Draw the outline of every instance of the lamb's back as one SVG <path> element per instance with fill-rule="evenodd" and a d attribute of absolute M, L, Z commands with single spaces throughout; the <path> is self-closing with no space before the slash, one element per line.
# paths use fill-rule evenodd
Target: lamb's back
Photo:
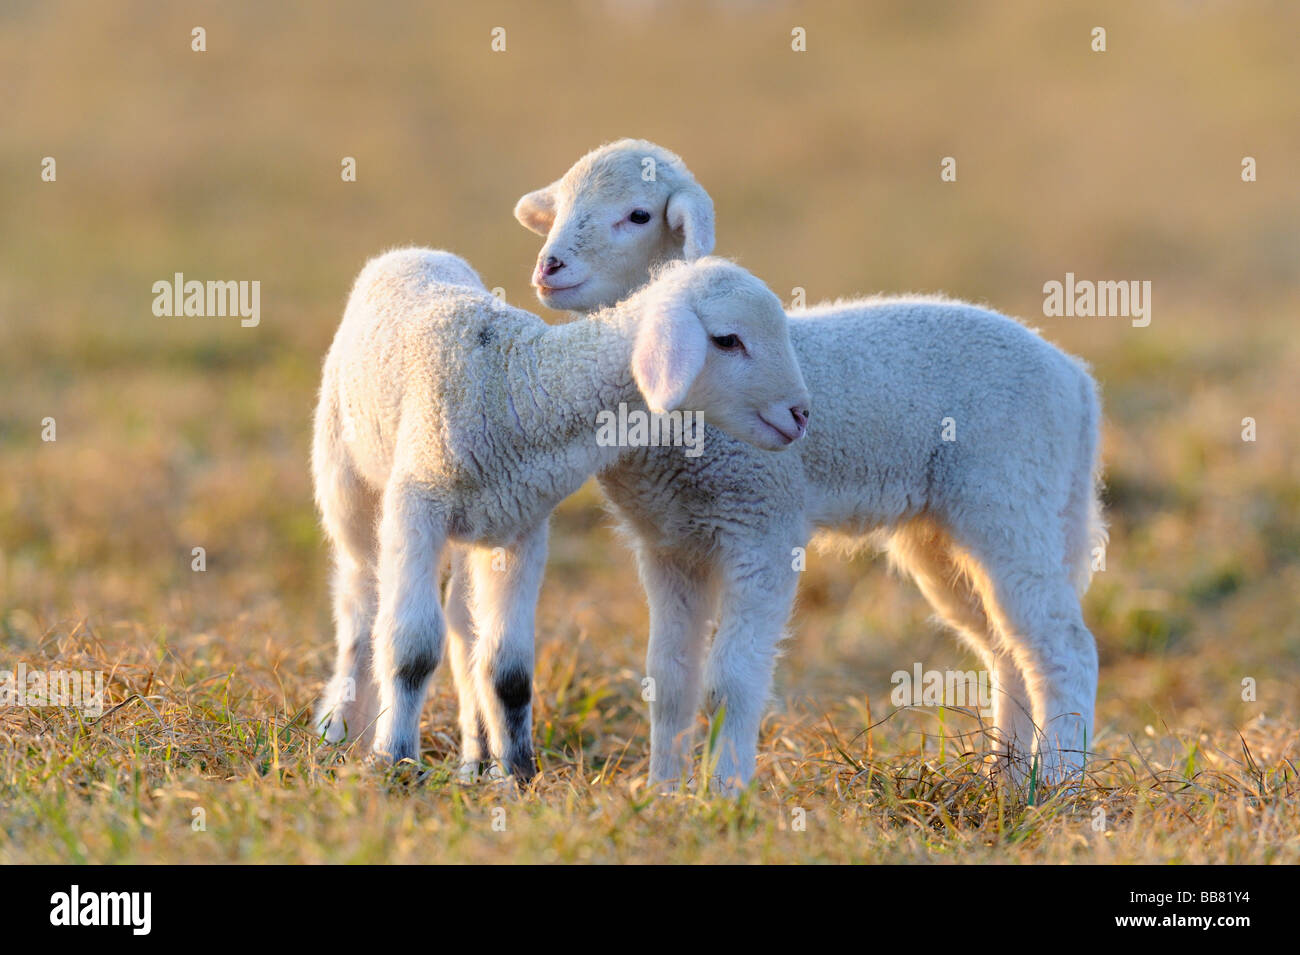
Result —
<path fill-rule="evenodd" d="M 469 284 L 454 266 L 428 250 L 403 250 L 375 259 L 360 273 L 325 364 L 324 385 L 336 389 L 341 410 L 350 423 L 355 464 L 371 483 L 382 486 L 390 471 L 399 433 L 409 436 L 401 442 L 404 452 L 436 472 L 447 458 L 461 455 L 507 403 L 507 353 L 513 348 L 523 346 L 545 326 L 537 317 L 499 302 L 470 271 L 474 284 Z"/>

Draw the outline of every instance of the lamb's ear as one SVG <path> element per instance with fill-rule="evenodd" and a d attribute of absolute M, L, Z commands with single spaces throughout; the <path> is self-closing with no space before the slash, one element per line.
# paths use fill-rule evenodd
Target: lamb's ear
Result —
<path fill-rule="evenodd" d="M 689 261 L 708 255 L 713 249 L 715 240 L 714 209 L 711 198 L 703 188 L 694 182 L 671 194 L 666 209 L 666 217 L 670 228 L 682 238 L 684 257 Z"/>
<path fill-rule="evenodd" d="M 540 235 L 547 236 L 553 225 L 556 215 L 556 194 L 559 181 L 529 193 L 519 199 L 514 210 L 514 216 L 523 226 Z"/>
<path fill-rule="evenodd" d="M 634 378 L 652 413 L 662 414 L 679 408 L 704 365 L 707 351 L 707 337 L 702 323 L 694 311 L 686 304 L 670 296 L 650 302 L 639 326 L 631 363 Z"/>

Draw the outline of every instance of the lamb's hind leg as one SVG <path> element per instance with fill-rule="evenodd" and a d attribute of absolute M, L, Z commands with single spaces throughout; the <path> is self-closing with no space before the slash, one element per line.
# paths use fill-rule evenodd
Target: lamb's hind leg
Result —
<path fill-rule="evenodd" d="M 1035 737 L 1030 696 L 1015 660 L 988 619 L 980 596 L 962 566 L 968 562 L 944 530 L 926 521 L 914 521 L 896 531 L 891 537 L 889 551 L 892 560 L 914 578 L 919 589 L 935 611 L 980 657 L 989 675 L 996 761 L 991 765 L 1004 767 L 1010 763 L 1028 763 Z"/>
<path fill-rule="evenodd" d="M 377 755 L 395 762 L 419 757 L 419 724 L 428 682 L 442 655 L 445 627 L 436 587 L 438 565 L 446 537 L 441 510 L 413 485 L 395 479 L 385 491 L 379 537 L 379 603 L 375 631 L 375 671 L 378 682 L 380 710 L 373 749 Z"/>
<path fill-rule="evenodd" d="M 545 522 L 507 547 L 472 549 L 469 558 L 471 577 L 470 605 L 476 638 L 472 659 L 479 709 L 494 759 L 499 759 L 518 780 L 525 781 L 535 777 L 536 765 L 532 743 L 532 685 L 535 631 L 535 612 L 545 567 L 548 528 Z"/>
<path fill-rule="evenodd" d="M 372 664 L 372 636 L 377 606 L 375 563 L 375 519 L 378 496 L 355 474 L 342 448 L 318 435 L 313 470 L 323 523 L 334 553 L 333 597 L 337 654 L 335 672 L 316 709 L 316 727 L 328 742 L 337 743 L 349 738 L 366 745 L 375 719 L 377 699 Z"/>
<path fill-rule="evenodd" d="M 477 779 L 482 764 L 489 755 L 486 729 L 479 705 L 477 680 L 473 672 L 474 626 L 469 602 L 471 582 L 467 551 L 458 545 L 452 553 L 451 574 L 446 594 L 445 613 L 447 624 L 448 655 L 458 695 L 460 729 L 461 733 L 460 778 L 465 781 Z"/>
<path fill-rule="evenodd" d="M 372 669 L 372 634 L 376 611 L 374 571 L 369 564 L 363 564 L 341 551 L 336 557 L 334 581 L 334 601 L 336 625 L 337 656 L 335 672 L 318 706 L 316 722 L 318 730 L 329 743 L 338 743 L 350 738 L 364 745 L 372 730 L 377 700 L 376 686 Z"/>
<path fill-rule="evenodd" d="M 1038 728 L 1035 752 L 1041 779 L 1056 784 L 1080 775 L 1086 763 L 1086 747 L 1091 743 L 1098 676 L 1098 662 L 1095 641 L 1084 622 L 1076 591 L 1063 568 L 1048 561 L 1003 560 L 984 558 L 985 578 L 979 585 L 993 623 L 1016 659 L 1031 697 L 1034 722 Z"/>

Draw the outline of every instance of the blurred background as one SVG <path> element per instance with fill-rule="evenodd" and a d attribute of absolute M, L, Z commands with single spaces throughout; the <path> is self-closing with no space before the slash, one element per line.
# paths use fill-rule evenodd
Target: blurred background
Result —
<path fill-rule="evenodd" d="M 7 658 L 109 665 L 113 699 L 157 682 L 189 686 L 233 670 L 244 709 L 300 714 L 326 679 L 332 656 L 325 550 L 312 504 L 306 455 L 319 368 L 354 276 L 369 255 L 408 242 L 462 253 L 511 301 L 562 322 L 533 299 L 526 281 L 540 241 L 511 218 L 516 198 L 554 179 L 589 148 L 621 136 L 645 137 L 680 153 L 717 203 L 719 253 L 739 259 L 786 300 L 801 286 L 810 301 L 872 292 L 939 291 L 1017 315 L 1092 364 L 1102 389 L 1111 547 L 1084 606 L 1100 645 L 1099 745 L 1163 725 L 1185 732 L 1296 718 L 1300 655 L 1300 483 L 1297 479 L 1300 274 L 1300 6 L 1280 2 L 1018 3 L 288 3 L 4 2 L 0 15 L 0 631 Z M 632 564 L 590 484 L 559 510 L 539 622 L 538 731 L 547 753 L 645 753 L 648 737 L 639 691 L 647 613 Z M 817 721 L 825 710 L 848 737 L 888 708 L 889 674 L 901 668 L 975 667 L 912 588 L 874 559 L 811 558 L 779 677 L 775 710 Z M 1126 318 L 1044 318 L 1042 285 L 1069 272 L 1082 279 L 1152 281 L 1151 325 L 1135 329 Z M 235 318 L 156 318 L 151 284 L 173 277 L 261 281 L 261 325 L 244 329 Z M 429 748 L 454 748 L 451 679 L 440 671 L 426 725 Z M 939 180 L 944 156 L 957 159 L 957 182 Z M 1241 181 L 1244 156 L 1257 159 L 1258 182 Z M 341 160 L 356 157 L 357 182 L 341 181 Z M 1107 29 L 1107 52 L 1092 51 L 1092 27 Z M 41 181 L 42 158 L 56 158 L 57 182 Z M 191 571 L 192 548 L 206 548 L 207 571 Z M 193 27 L 205 27 L 207 52 L 191 51 Z M 805 28 L 807 52 L 791 51 L 792 28 Z M 1258 680 L 1258 701 L 1242 701 L 1244 677 Z M 492 28 L 505 27 L 506 52 L 491 51 Z M 56 419 L 57 441 L 41 441 L 43 418 Z M 1242 442 L 1244 417 L 1256 419 L 1258 440 Z"/>

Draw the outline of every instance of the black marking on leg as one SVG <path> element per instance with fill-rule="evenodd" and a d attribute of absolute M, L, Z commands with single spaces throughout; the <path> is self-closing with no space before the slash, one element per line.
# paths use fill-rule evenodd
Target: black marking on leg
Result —
<path fill-rule="evenodd" d="M 536 768 L 531 741 L 531 673 L 521 666 L 510 666 L 496 674 L 493 682 L 495 692 L 503 707 L 506 733 L 506 762 L 511 772 L 516 778 L 525 781 L 536 775 Z"/>
<path fill-rule="evenodd" d="M 399 686 L 413 695 L 417 695 L 424 692 L 427 681 L 437 665 L 437 658 L 432 654 L 422 653 L 405 661 L 398 666 L 396 673 L 396 680 Z"/>
<path fill-rule="evenodd" d="M 510 771 L 519 781 L 524 782 L 532 779 L 537 773 L 531 735 L 530 707 L 526 704 L 520 707 L 506 710 L 507 748 L 507 764 Z"/>
<path fill-rule="evenodd" d="M 494 689 L 508 715 L 513 711 L 529 705 L 531 701 L 531 673 L 522 667 L 512 666 L 495 674 L 493 680 Z"/>

